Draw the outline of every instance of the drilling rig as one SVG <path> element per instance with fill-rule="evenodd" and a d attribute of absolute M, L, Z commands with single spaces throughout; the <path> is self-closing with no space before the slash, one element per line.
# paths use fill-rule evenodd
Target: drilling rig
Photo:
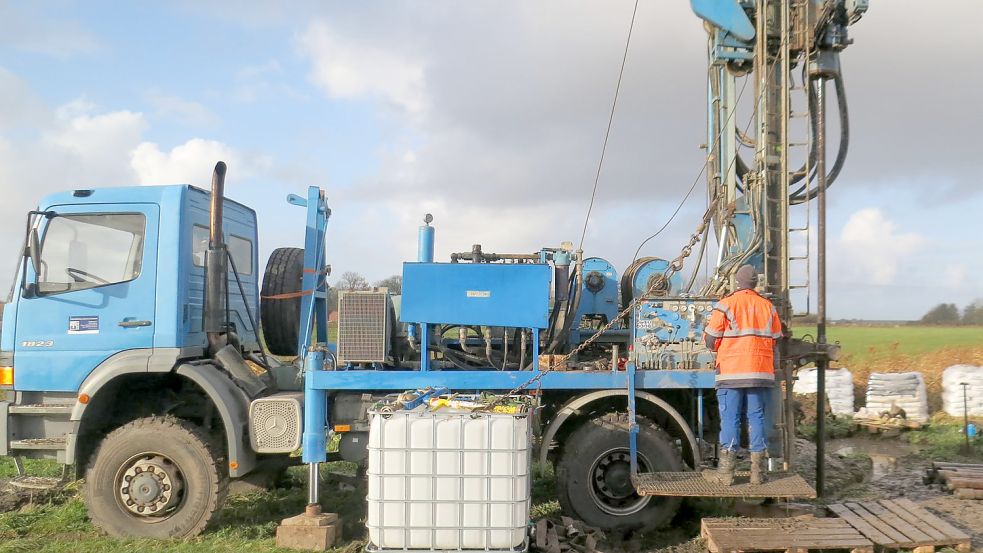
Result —
<path fill-rule="evenodd" d="M 819 366 L 819 413 L 824 413 L 824 370 L 838 348 L 826 342 L 826 195 L 845 163 L 849 126 L 839 54 L 850 42 L 847 29 L 867 12 L 867 0 L 690 0 L 707 31 L 706 213 L 682 250 L 659 246 L 678 256 L 637 258 L 620 275 L 610 262 L 565 245 L 501 254 L 478 245 L 443 262 L 434 261 L 435 228 L 429 215 L 417 234 L 418 258 L 404 264 L 402 295 L 376 290 L 340 294 L 337 343 L 328 343 L 328 199 L 317 186 L 287 201 L 305 213 L 305 247 L 275 249 L 259 284 L 256 212 L 225 197 L 225 164 L 216 165 L 211 192 L 186 185 L 67 191 L 44 199 L 28 216 L 24 253 L 10 300 L 3 313 L 0 388 L 9 392 L 0 405 L 0 456 L 52 458 L 85 474 L 90 517 L 109 534 L 126 536 L 187 537 L 201 532 L 220 505 L 229 481 L 284 467 L 298 449 L 309 469 L 309 503 L 319 503 L 319 464 L 334 459 L 365 461 L 369 408 L 390 394 L 414 391 L 416 400 L 439 391 L 534 395 L 539 405 L 538 459 L 556 466 L 557 492 L 563 511 L 598 528 L 649 529 L 668 524 L 684 496 L 724 497 L 734 490 L 685 484 L 715 461 L 714 354 L 703 343 L 703 333 L 716 301 L 730 288 L 736 268 L 749 263 L 760 272 L 761 293 L 772 300 L 786 326 L 794 314 L 814 311 L 819 321 L 815 340 L 783 339 L 772 420 L 772 480 L 763 488 L 741 490 L 743 497 L 809 497 L 817 493 L 794 472 L 791 384 L 794 369 L 810 362 Z M 836 95 L 839 140 L 833 162 L 827 165 L 827 94 Z M 823 493 L 823 429 L 819 427 L 817 488 Z M 698 287 L 697 276 L 704 265 L 710 277 Z M 328 453 L 329 436 L 337 440 L 339 451 Z M 708 252 L 711 235 L 719 248 Z"/>

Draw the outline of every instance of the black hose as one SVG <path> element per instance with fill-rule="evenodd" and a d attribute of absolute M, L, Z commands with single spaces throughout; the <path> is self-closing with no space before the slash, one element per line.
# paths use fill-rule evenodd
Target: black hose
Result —
<path fill-rule="evenodd" d="M 838 73 L 833 79 L 837 100 L 840 123 L 840 140 L 836 158 L 832 167 L 826 177 L 826 188 L 832 185 L 842 170 L 847 155 L 849 144 L 849 117 L 846 93 L 842 75 Z M 790 202 L 794 205 L 813 199 L 818 193 L 818 189 L 812 189 L 806 192 L 807 185 L 803 185 L 790 195 Z M 810 95 L 815 93 L 810 85 Z"/>

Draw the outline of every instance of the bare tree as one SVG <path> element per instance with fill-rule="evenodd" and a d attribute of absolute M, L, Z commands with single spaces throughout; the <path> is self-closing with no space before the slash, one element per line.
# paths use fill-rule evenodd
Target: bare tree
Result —
<path fill-rule="evenodd" d="M 366 278 L 357 272 L 347 271 L 341 275 L 340 279 L 337 285 L 338 290 L 351 291 L 368 290 L 370 287 Z"/>
<path fill-rule="evenodd" d="M 402 279 L 401 275 L 393 275 L 375 283 L 374 287 L 387 288 L 390 294 L 395 295 L 401 294 L 402 283 Z"/>

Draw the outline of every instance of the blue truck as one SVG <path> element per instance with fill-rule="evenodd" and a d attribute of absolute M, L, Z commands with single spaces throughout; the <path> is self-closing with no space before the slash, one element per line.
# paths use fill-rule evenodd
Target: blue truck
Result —
<path fill-rule="evenodd" d="M 432 262 L 434 226 L 420 228 L 421 259 L 403 266 L 403 295 L 391 295 L 386 290 L 343 292 L 338 302 L 338 343 L 327 348 L 327 295 L 324 233 L 330 212 L 321 189 L 289 201 L 307 209 L 306 248 L 277 248 L 260 280 L 255 211 L 223 197 L 224 165 L 219 164 L 211 192 L 184 185 L 75 190 L 47 197 L 31 215 L 19 281 L 4 312 L 2 360 L 7 401 L 0 402 L 0 455 L 56 459 L 86 478 L 86 502 L 93 521 L 111 535 L 187 536 L 199 533 L 219 506 L 229 480 L 285 467 L 298 448 L 327 460 L 325 441 L 331 431 L 340 435 L 338 458 L 361 462 L 365 456 L 367 409 L 386 394 L 434 386 L 461 391 L 509 391 L 536 375 L 544 411 L 541 458 L 556 457 L 563 504 L 575 516 L 610 528 L 665 524 L 679 503 L 636 495 L 630 479 L 625 398 L 629 390 L 627 363 L 652 368 L 637 371 L 639 469 L 645 471 L 699 468 L 707 451 L 695 406 L 714 385 L 709 356 L 697 355 L 700 323 L 708 314 L 708 301 L 661 298 L 644 304 L 672 324 L 658 326 L 672 347 L 632 357 L 633 325 L 617 324 L 601 342 L 549 372 L 539 364 L 567 352 L 618 315 L 618 280 L 610 264 L 559 247 L 530 254 L 461 253 L 450 263 Z M 661 272 L 640 270 L 641 286 Z M 584 481 L 587 469 L 601 480 Z"/>
<path fill-rule="evenodd" d="M 304 246 L 277 248 L 261 269 L 255 211 L 225 197 L 225 163 L 215 165 L 210 191 L 186 185 L 78 189 L 48 196 L 27 217 L 22 261 L 3 315 L 0 361 L 0 455 L 55 459 L 85 479 L 85 500 L 94 523 L 113 536 L 186 537 L 201 533 L 221 504 L 231 479 L 257 478 L 302 461 L 310 467 L 309 501 L 318 502 L 318 464 L 332 459 L 365 460 L 368 408 L 386 395 L 405 393 L 417 398 L 431 390 L 533 394 L 538 398 L 537 459 L 554 464 L 559 502 L 567 514 L 604 529 L 656 528 L 671 521 L 684 494 L 660 493 L 640 484 L 646 475 L 678 474 L 714 464 L 716 420 L 713 355 L 703 344 L 703 327 L 737 267 L 747 262 L 759 268 L 762 293 L 774 301 L 784 322 L 790 321 L 796 285 L 794 264 L 805 261 L 818 281 L 818 341 L 783 340 L 772 412 L 772 468 L 788 470 L 794 462 L 790 382 L 795 368 L 813 361 L 822 369 L 835 352 L 824 337 L 824 241 L 820 240 L 815 269 L 789 246 L 797 232 L 824 232 L 826 190 L 842 168 L 848 125 L 838 54 L 849 42 L 845 28 L 865 13 L 865 0 L 722 2 L 692 1 L 694 11 L 708 23 L 707 213 L 678 258 L 637 258 L 620 274 L 610 262 L 562 244 L 518 253 L 488 252 L 480 244 L 440 262 L 433 257 L 436 232 L 429 215 L 418 230 L 418 259 L 404 263 L 401 294 L 382 289 L 341 292 L 337 301 L 337 340 L 328 344 L 329 244 L 324 237 L 331 212 L 324 191 L 312 186 L 305 195 L 287 197 L 306 221 Z M 838 95 L 842 138 L 832 169 L 825 168 L 825 88 L 830 82 Z M 735 118 L 742 92 L 735 83 L 750 73 L 760 75 L 753 117 L 759 141 L 737 128 Z M 790 131 L 792 91 L 805 95 L 810 140 L 797 141 Z M 798 145 L 811 144 L 800 170 L 793 166 L 789 153 Z M 818 229 L 796 228 L 792 216 L 818 216 Z M 739 149 L 748 142 L 755 150 L 752 164 L 742 160 Z M 710 279 L 697 285 L 695 275 L 706 262 Z M 805 86 L 794 83 L 792 68 L 802 69 Z M 716 255 L 705 247 L 712 232 L 718 244 Z M 690 263 L 692 278 L 681 279 L 683 263 Z M 337 439 L 337 451 L 327 452 L 330 437 Z"/>

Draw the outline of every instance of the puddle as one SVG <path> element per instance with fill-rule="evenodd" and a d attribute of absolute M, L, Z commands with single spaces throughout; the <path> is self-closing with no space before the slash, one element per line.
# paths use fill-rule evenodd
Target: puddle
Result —
<path fill-rule="evenodd" d="M 906 444 L 902 444 L 895 442 L 887 442 L 880 440 L 859 438 L 850 438 L 841 440 L 834 440 L 830 442 L 829 450 L 833 453 L 840 456 L 865 455 L 871 459 L 872 465 L 870 480 L 875 481 L 898 471 L 899 467 L 899 459 L 911 453 L 913 449 Z"/>
<path fill-rule="evenodd" d="M 871 480 L 875 481 L 891 473 L 896 472 L 898 468 L 897 457 L 875 453 L 868 453 L 868 454 L 872 461 L 872 471 Z"/>

